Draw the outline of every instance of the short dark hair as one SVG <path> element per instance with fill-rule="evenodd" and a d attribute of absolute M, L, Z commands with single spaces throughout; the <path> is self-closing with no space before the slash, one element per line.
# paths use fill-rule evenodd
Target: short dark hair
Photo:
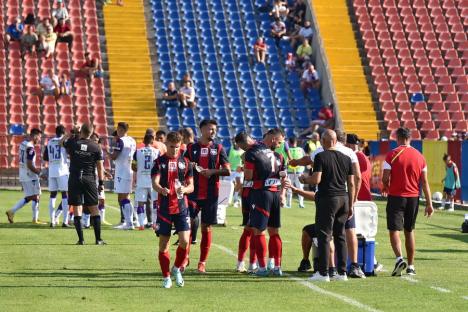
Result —
<path fill-rule="evenodd" d="M 56 136 L 61 136 L 65 134 L 66 132 L 66 130 L 64 126 L 63 125 L 59 125 L 56 127 L 55 134 L 56 132 Z"/>
<path fill-rule="evenodd" d="M 448 154 L 444 154 L 443 159 L 443 161 L 445 161 L 450 158 L 452 157 Z"/>
<path fill-rule="evenodd" d="M 119 122 L 117 127 L 122 129 L 126 132 L 127 132 L 129 128 L 129 124 L 125 122 Z"/>
<path fill-rule="evenodd" d="M 346 138 L 347 136 L 345 132 L 339 129 L 336 129 L 335 131 L 338 143 L 339 142 L 345 144 L 346 142 Z"/>
<path fill-rule="evenodd" d="M 280 135 L 284 136 L 284 131 L 279 128 L 271 128 L 273 129 L 269 129 L 266 134 L 269 135 Z"/>
<path fill-rule="evenodd" d="M 155 136 L 160 136 L 161 135 L 166 136 L 166 132 L 163 130 L 158 130 L 155 134 Z"/>
<path fill-rule="evenodd" d="M 93 133 L 93 129 L 92 125 L 88 123 L 85 123 L 81 125 L 81 127 L 80 131 L 84 136 L 89 137 Z"/>
<path fill-rule="evenodd" d="M 292 138 L 291 136 L 288 140 L 290 145 L 291 144 L 292 145 L 297 143 L 298 140 L 297 139 L 294 135 Z"/>
<path fill-rule="evenodd" d="M 398 139 L 403 139 L 407 140 L 411 138 L 411 131 L 407 128 L 402 127 L 398 129 L 397 128 L 396 134 Z"/>
<path fill-rule="evenodd" d="M 37 135 L 42 134 L 42 131 L 41 130 L 37 128 L 33 128 L 30 132 L 30 135 L 33 136 Z"/>
<path fill-rule="evenodd" d="M 95 136 L 99 141 L 100 137 L 99 134 L 95 132 L 93 132 L 90 137 Z"/>
<path fill-rule="evenodd" d="M 216 120 L 210 119 L 204 119 L 204 121 L 203 119 L 199 125 L 199 127 L 200 129 L 208 125 L 211 125 L 218 126 L 218 122 L 217 124 Z"/>
<path fill-rule="evenodd" d="M 194 137 L 194 132 L 192 128 L 188 127 L 187 128 L 183 128 L 179 130 L 180 134 L 185 138 Z"/>
<path fill-rule="evenodd" d="M 236 144 L 246 144 L 248 141 L 250 137 L 249 134 L 248 135 L 246 131 L 241 131 L 235 136 L 234 140 Z"/>
<path fill-rule="evenodd" d="M 167 139 L 166 137 L 167 142 L 176 143 L 180 143 L 182 141 L 182 137 L 180 133 L 175 131 L 172 131 L 167 134 Z"/>
<path fill-rule="evenodd" d="M 149 144 L 154 140 L 154 136 L 147 134 L 144 136 L 143 143 L 145 144 Z"/>

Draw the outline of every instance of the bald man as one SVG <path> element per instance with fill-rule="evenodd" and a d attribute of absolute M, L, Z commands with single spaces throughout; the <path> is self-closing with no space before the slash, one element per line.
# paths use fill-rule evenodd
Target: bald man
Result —
<path fill-rule="evenodd" d="M 316 224 L 319 258 L 319 270 L 309 280 L 316 281 L 330 282 L 329 271 L 330 242 L 333 236 L 337 261 L 337 265 L 338 275 L 334 276 L 334 280 L 343 281 L 347 280 L 346 268 L 347 260 L 347 251 L 345 231 L 345 222 L 353 216 L 353 207 L 355 192 L 353 169 L 351 159 L 336 149 L 337 139 L 336 133 L 331 130 L 326 130 L 322 136 L 322 142 L 324 151 L 319 153 L 315 156 L 312 176 L 305 178 L 304 182 L 318 185 L 318 190 L 315 197 L 316 205 Z"/>

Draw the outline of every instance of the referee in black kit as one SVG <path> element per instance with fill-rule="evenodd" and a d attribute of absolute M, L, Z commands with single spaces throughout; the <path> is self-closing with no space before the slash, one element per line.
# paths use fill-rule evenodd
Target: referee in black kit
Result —
<path fill-rule="evenodd" d="M 98 188 L 100 192 L 103 188 L 104 170 L 102 152 L 101 147 L 90 139 L 93 129 L 91 125 L 84 123 L 79 131 L 76 128 L 72 136 L 63 137 L 62 144 L 67 150 L 70 156 L 70 173 L 68 185 L 69 193 L 69 197 L 68 202 L 70 207 L 72 207 L 74 215 L 74 224 L 79 239 L 76 245 L 84 245 L 82 226 L 81 222 L 83 206 L 90 211 L 91 217 L 91 223 L 94 229 L 96 245 L 105 245 L 106 243 L 101 238 L 101 222 L 98 207 Z M 99 181 L 99 187 L 96 182 L 96 167 Z"/>
<path fill-rule="evenodd" d="M 337 280 L 347 281 L 346 271 L 347 257 L 347 251 L 345 231 L 345 222 L 353 216 L 354 184 L 354 179 L 352 163 L 350 157 L 336 150 L 335 147 L 337 140 L 336 133 L 331 130 L 327 130 L 322 135 L 322 143 L 324 150 L 315 157 L 312 176 L 305 178 L 305 182 L 311 184 L 318 184 L 318 190 L 315 197 L 316 205 L 316 231 L 318 243 L 319 270 L 309 280 L 330 282 L 328 271 L 330 248 L 330 241 L 333 235 L 337 260 L 338 275 L 333 278 Z"/>

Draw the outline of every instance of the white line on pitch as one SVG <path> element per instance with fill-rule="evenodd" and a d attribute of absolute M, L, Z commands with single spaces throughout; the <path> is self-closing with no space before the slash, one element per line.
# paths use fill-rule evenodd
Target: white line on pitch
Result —
<path fill-rule="evenodd" d="M 306 280 L 304 280 L 286 273 L 283 273 L 287 278 L 296 282 L 316 292 L 321 294 L 330 296 L 340 300 L 346 303 L 354 306 L 366 311 L 373 312 L 380 312 L 380 310 L 375 309 L 367 305 L 361 303 L 353 299 L 340 294 L 335 293 L 321 288 L 312 283 L 311 283 Z M 224 246 L 216 244 L 211 244 L 214 246 L 228 254 L 234 257 L 238 257 L 236 253 L 230 249 Z"/>
<path fill-rule="evenodd" d="M 445 288 L 434 286 L 430 286 L 430 288 L 435 290 L 439 292 L 445 293 L 449 293 L 452 291 L 450 290 Z"/>
<path fill-rule="evenodd" d="M 408 281 L 412 283 L 418 283 L 419 281 L 409 276 L 402 276 L 401 278 Z"/>
<path fill-rule="evenodd" d="M 468 300 L 468 296 L 462 296 L 463 299 Z"/>

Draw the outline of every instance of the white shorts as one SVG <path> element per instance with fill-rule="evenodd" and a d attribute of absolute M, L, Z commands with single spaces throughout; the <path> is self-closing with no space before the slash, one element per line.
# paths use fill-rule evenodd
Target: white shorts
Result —
<path fill-rule="evenodd" d="M 50 175 L 48 179 L 49 183 L 49 191 L 53 192 L 58 191 L 68 191 L 68 182 L 69 176 L 67 175 L 63 176 L 57 177 L 50 177 Z"/>
<path fill-rule="evenodd" d="M 153 187 L 143 188 L 138 188 L 137 186 L 135 193 L 135 201 L 138 202 L 147 202 L 148 198 L 152 199 L 151 200 L 151 201 L 155 201 L 157 198 L 157 193 L 151 188 Z"/>
<path fill-rule="evenodd" d="M 41 190 L 39 181 L 37 180 L 33 180 L 35 181 L 31 181 L 21 182 L 25 198 L 26 197 L 27 197 L 35 195 L 39 195 L 41 194 Z"/>
<path fill-rule="evenodd" d="M 114 193 L 121 194 L 128 194 L 132 193 L 132 180 L 130 179 L 124 179 L 117 177 L 116 177 L 114 181 Z"/>
<path fill-rule="evenodd" d="M 244 173 L 242 172 L 232 171 L 230 177 L 229 175 L 229 180 L 233 182 L 235 182 L 236 179 L 239 178 L 241 183 L 243 182 Z"/>

